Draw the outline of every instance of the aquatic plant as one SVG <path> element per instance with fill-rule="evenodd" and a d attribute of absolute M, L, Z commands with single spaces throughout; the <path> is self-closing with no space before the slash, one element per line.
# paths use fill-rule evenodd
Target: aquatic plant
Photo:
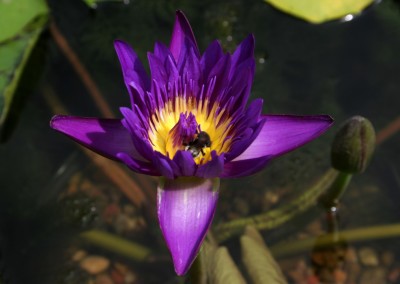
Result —
<path fill-rule="evenodd" d="M 218 41 L 213 41 L 201 56 L 190 25 L 182 12 L 178 10 L 169 47 L 157 41 L 153 53 L 148 53 L 151 76 L 147 74 L 137 55 L 127 43 L 117 40 L 115 46 L 121 65 L 124 78 L 131 100 L 131 107 L 121 107 L 122 119 L 89 118 L 59 115 L 53 117 L 50 124 L 52 128 L 66 135 L 97 153 L 125 164 L 133 171 L 147 175 L 160 176 L 157 195 L 157 204 L 160 227 L 172 255 L 176 273 L 181 276 L 186 273 L 196 256 L 213 218 L 218 197 L 220 178 L 234 178 L 250 175 L 262 169 L 270 160 L 297 148 L 318 137 L 332 125 L 332 118 L 326 115 L 306 116 L 280 115 L 261 115 L 263 100 L 255 99 L 246 107 L 254 75 L 254 37 L 250 34 L 232 54 L 224 53 Z"/>

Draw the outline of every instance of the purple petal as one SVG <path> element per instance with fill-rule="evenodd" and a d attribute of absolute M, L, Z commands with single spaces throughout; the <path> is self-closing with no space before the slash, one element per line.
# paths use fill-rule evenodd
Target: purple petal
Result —
<path fill-rule="evenodd" d="M 265 119 L 260 119 L 262 109 L 263 101 L 262 99 L 256 99 L 250 104 L 243 116 L 239 118 L 237 122 L 233 121 L 235 124 L 235 136 L 232 142 L 231 147 L 229 151 L 226 155 L 226 160 L 230 161 L 234 159 L 245 151 L 253 142 L 258 136 L 263 127 L 264 122 L 265 124 Z"/>
<path fill-rule="evenodd" d="M 145 92 L 150 89 L 150 80 L 143 66 L 138 57 L 131 47 L 126 43 L 117 39 L 114 43 L 114 46 L 118 56 L 121 66 L 124 78 L 125 83 L 127 87 L 131 97 L 131 102 L 133 106 L 134 103 L 141 106 Z"/>
<path fill-rule="evenodd" d="M 229 162 L 225 164 L 223 173 L 219 176 L 222 178 L 235 178 L 252 175 L 253 174 L 263 169 L 272 158 L 271 156 L 265 156 L 261 157 L 252 159 L 235 161 Z"/>
<path fill-rule="evenodd" d="M 167 78 L 168 78 L 164 65 L 164 63 L 160 58 L 149 52 L 147 55 L 150 68 L 151 76 L 152 79 L 161 84 L 166 84 L 167 82 Z"/>
<path fill-rule="evenodd" d="M 189 23 L 183 12 L 178 10 L 176 13 L 175 23 L 174 24 L 173 31 L 170 44 L 170 49 L 176 62 L 178 62 L 181 54 L 182 49 L 187 43 L 188 39 L 195 48 L 195 51 L 198 57 L 199 53 L 196 41 L 193 32 Z"/>
<path fill-rule="evenodd" d="M 161 174 L 155 168 L 151 163 L 134 159 L 129 155 L 123 152 L 117 154 L 117 156 L 121 162 L 128 166 L 130 169 L 138 173 L 155 176 L 160 176 Z"/>
<path fill-rule="evenodd" d="M 331 117 L 327 115 L 307 116 L 281 115 L 265 115 L 261 117 L 266 119 L 265 123 L 259 134 L 245 151 L 233 160 L 234 161 L 245 160 L 257 158 L 264 156 L 276 157 L 293 150 L 311 141 L 319 136 L 327 130 L 332 125 L 333 121 Z"/>
<path fill-rule="evenodd" d="M 136 150 L 132 141 L 130 133 L 122 124 L 120 119 L 104 119 L 68 116 L 63 115 L 53 116 L 50 122 L 50 126 L 54 129 L 66 135 L 86 147 L 106 157 L 117 160 L 120 160 L 117 155 L 118 153 L 123 152 L 127 153 L 131 156 L 138 160 L 144 160 L 142 156 Z"/>
<path fill-rule="evenodd" d="M 221 154 L 219 157 L 216 152 L 217 151 L 213 151 L 211 152 L 212 160 L 208 162 L 203 165 L 199 166 L 196 172 L 195 176 L 203 178 L 212 178 L 220 176 L 224 169 L 224 154 Z"/>
<path fill-rule="evenodd" d="M 167 57 L 171 55 L 171 53 L 167 46 L 160 42 L 156 42 L 155 44 L 154 51 L 154 55 L 159 58 L 162 62 L 165 62 L 167 58 Z"/>
<path fill-rule="evenodd" d="M 192 154 L 188 151 L 183 151 L 179 150 L 175 155 L 173 159 L 173 160 L 180 170 L 180 176 L 194 176 L 196 169 L 196 164 L 194 161 Z"/>
<path fill-rule="evenodd" d="M 230 78 L 231 78 L 234 72 L 239 65 L 244 61 L 245 61 L 250 58 L 254 58 L 254 48 L 255 42 L 254 35 L 250 34 L 246 39 L 241 42 L 235 51 L 232 55 L 232 63 L 231 67 Z"/>
<path fill-rule="evenodd" d="M 180 116 L 179 120 L 173 128 L 169 131 L 169 135 L 172 142 L 173 146 L 177 148 L 181 146 L 182 145 L 188 145 L 190 141 L 194 139 L 198 126 L 195 116 L 190 112 L 188 115 L 183 113 L 180 114 Z"/>
<path fill-rule="evenodd" d="M 135 148 L 147 161 L 151 161 L 153 159 L 154 151 L 149 141 L 148 136 L 147 129 L 143 128 L 140 122 L 140 119 L 134 111 L 130 109 L 125 107 L 121 107 L 120 110 L 124 118 L 121 122 L 131 136 L 131 140 Z"/>
<path fill-rule="evenodd" d="M 235 102 L 232 106 L 232 112 L 238 109 L 243 110 L 247 103 L 250 93 L 253 82 L 254 75 L 255 69 L 255 63 L 253 58 L 251 58 L 243 62 L 238 66 L 231 79 L 231 87 L 225 95 L 225 99 L 221 102 L 224 104 L 229 98 L 233 96 L 235 98 Z"/>
<path fill-rule="evenodd" d="M 184 177 L 173 180 L 169 179 L 161 179 L 158 187 L 157 202 L 159 223 L 160 227 L 172 256 L 175 270 L 178 275 L 183 275 L 187 272 L 194 260 L 200 248 L 202 242 L 212 221 L 216 207 L 219 185 L 219 179 L 203 179 L 192 177 Z"/>
<path fill-rule="evenodd" d="M 209 45 L 203 54 L 202 58 L 201 59 L 201 69 L 202 69 L 204 73 L 203 74 L 204 78 L 208 77 L 210 71 L 215 64 L 223 55 L 222 47 L 221 47 L 220 43 L 216 40 Z"/>
<path fill-rule="evenodd" d="M 161 174 L 163 176 L 169 179 L 173 179 L 177 176 L 179 175 L 180 171 L 175 162 L 171 160 L 167 157 L 158 152 L 154 152 L 153 159 L 153 164 Z"/>
<path fill-rule="evenodd" d="M 178 65 L 179 71 L 180 69 L 180 74 L 187 80 L 192 80 L 197 83 L 202 81 L 202 77 L 201 79 L 202 74 L 200 69 L 200 65 L 199 58 L 197 57 L 193 48 L 190 48 L 187 52 L 185 57 L 181 64 L 182 65 Z"/>
<path fill-rule="evenodd" d="M 220 58 L 215 64 L 211 70 L 210 69 L 208 80 L 207 78 L 207 82 L 208 84 L 210 80 L 215 77 L 214 88 L 212 94 L 207 94 L 211 96 L 211 101 L 213 104 L 216 100 L 219 103 L 229 81 L 228 78 L 229 73 L 229 69 L 231 65 L 231 58 L 230 54 L 226 54 Z"/>

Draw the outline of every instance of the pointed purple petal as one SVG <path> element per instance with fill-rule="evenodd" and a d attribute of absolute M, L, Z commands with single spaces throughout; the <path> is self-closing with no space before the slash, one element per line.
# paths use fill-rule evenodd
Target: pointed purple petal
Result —
<path fill-rule="evenodd" d="M 266 115 L 261 117 L 266 119 L 264 126 L 256 138 L 245 151 L 233 160 L 234 161 L 245 160 L 257 158 L 264 156 L 276 157 L 293 150 L 311 141 L 319 136 L 327 130 L 333 123 L 332 119 L 329 115 L 306 116 L 282 115 Z"/>
<path fill-rule="evenodd" d="M 138 160 L 144 160 L 142 156 L 136 150 L 132 141 L 130 133 L 122 124 L 120 119 L 104 119 L 68 116 L 63 115 L 53 116 L 50 122 L 50 127 L 66 135 L 86 147 L 104 156 L 116 160 L 120 160 L 117 156 L 118 152 L 123 152 L 127 153 Z"/>
<path fill-rule="evenodd" d="M 194 176 L 196 169 L 196 164 L 194 161 L 192 154 L 188 151 L 180 151 L 182 150 L 178 151 L 177 152 L 174 157 L 173 160 L 179 168 L 180 170 L 180 176 Z"/>
<path fill-rule="evenodd" d="M 265 119 L 260 119 L 262 109 L 263 101 L 262 99 L 253 100 L 243 115 L 243 116 L 238 119 L 237 122 L 233 121 L 235 125 L 235 136 L 232 142 L 231 147 L 229 151 L 225 156 L 227 161 L 231 161 L 244 152 L 253 142 L 258 136 L 263 127 L 264 122 L 265 124 Z"/>
<path fill-rule="evenodd" d="M 161 174 L 163 176 L 169 179 L 173 179 L 177 176 L 179 176 L 180 171 L 175 162 L 171 160 L 167 157 L 158 152 L 154 152 L 153 160 L 153 164 Z"/>
<path fill-rule="evenodd" d="M 231 113 L 239 109 L 244 109 L 247 103 L 250 93 L 253 82 L 255 69 L 255 63 L 253 58 L 251 58 L 240 64 L 234 73 L 230 81 L 231 87 L 225 95 L 224 97 L 223 104 L 231 97 L 235 97 L 235 102 L 232 106 L 232 110 L 229 110 Z"/>
<path fill-rule="evenodd" d="M 154 151 L 149 141 L 148 136 L 147 129 L 144 129 L 140 122 L 140 119 L 134 111 L 130 109 L 125 107 L 121 107 L 120 110 L 124 118 L 121 122 L 131 136 L 131 140 L 135 148 L 147 161 L 151 161 L 153 159 Z"/>
<path fill-rule="evenodd" d="M 133 171 L 143 174 L 155 176 L 160 176 L 161 174 L 155 168 L 151 163 L 134 159 L 129 155 L 126 153 L 122 152 L 117 154 L 117 156 L 122 163 L 123 163 Z"/>
<path fill-rule="evenodd" d="M 235 51 L 232 55 L 232 63 L 231 67 L 230 78 L 231 78 L 234 72 L 239 65 L 244 61 L 245 61 L 250 58 L 254 58 L 254 50 L 255 40 L 254 35 L 250 34 L 248 37 L 241 42 Z"/>
<path fill-rule="evenodd" d="M 219 185 L 219 179 L 203 179 L 192 177 L 184 177 L 173 180 L 167 179 L 161 179 L 158 187 L 157 202 L 159 223 L 160 227 L 172 256 L 177 275 L 183 275 L 187 272 L 194 260 L 200 248 L 202 242 L 212 221 L 216 207 Z"/>
<path fill-rule="evenodd" d="M 247 176 L 251 175 L 263 169 L 268 163 L 272 158 L 271 156 L 263 156 L 261 157 L 252 159 L 235 161 L 229 162 L 225 164 L 223 173 L 219 176 L 222 178 L 235 178 Z"/>
<path fill-rule="evenodd" d="M 171 53 L 167 46 L 160 42 L 156 42 L 154 48 L 154 55 L 158 58 L 164 63 L 167 58 L 167 57 L 171 55 Z"/>
<path fill-rule="evenodd" d="M 216 102 L 221 103 L 221 99 L 222 99 L 228 85 L 229 81 L 228 79 L 229 71 L 231 64 L 231 58 L 230 54 L 226 53 L 228 54 L 223 55 L 210 71 L 208 80 L 206 81 L 208 82 L 213 78 L 215 79 L 214 88 L 210 99 L 212 103 Z"/>
<path fill-rule="evenodd" d="M 160 58 L 149 52 L 147 55 L 148 57 L 149 67 L 150 65 L 151 78 L 160 84 L 167 84 L 167 81 L 168 77 L 164 66 L 164 62 L 162 62 Z"/>
<path fill-rule="evenodd" d="M 134 103 L 141 106 L 145 92 L 150 89 L 150 80 L 143 66 L 138 57 L 131 47 L 126 43 L 117 39 L 114 43 L 114 46 L 120 62 L 124 78 L 125 83 L 131 96 L 131 100 L 132 106 Z"/>
<path fill-rule="evenodd" d="M 203 73 L 204 78 L 207 78 L 212 68 L 219 60 L 223 55 L 222 47 L 221 47 L 220 43 L 216 40 L 209 45 L 203 54 L 200 62 Z"/>
<path fill-rule="evenodd" d="M 222 153 L 219 157 L 216 152 L 217 151 L 213 151 L 211 152 L 212 160 L 208 162 L 203 165 L 199 166 L 196 172 L 195 176 L 203 178 L 212 178 L 220 176 L 224 169 L 224 153 Z"/>
<path fill-rule="evenodd" d="M 176 62 L 179 60 L 182 51 L 182 47 L 186 45 L 188 39 L 195 48 L 195 52 L 199 58 L 199 52 L 195 38 L 193 32 L 189 23 L 183 12 L 178 10 L 176 13 L 176 17 L 171 40 L 170 45 L 170 49 Z"/>
<path fill-rule="evenodd" d="M 192 47 L 187 52 L 184 61 L 182 62 L 182 66 L 178 66 L 179 69 L 180 67 L 180 74 L 182 74 L 182 76 L 188 80 L 193 80 L 197 83 L 202 81 L 202 74 L 200 68 L 200 64 L 199 59 L 196 55 Z"/>

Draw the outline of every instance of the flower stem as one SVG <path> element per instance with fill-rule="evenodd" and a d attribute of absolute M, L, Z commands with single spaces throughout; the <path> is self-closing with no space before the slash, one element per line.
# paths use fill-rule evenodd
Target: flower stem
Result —
<path fill-rule="evenodd" d="M 338 238 L 348 242 L 363 241 L 382 238 L 399 237 L 400 235 L 400 222 L 399 224 L 385 225 L 375 226 L 344 231 L 340 232 Z M 311 250 L 315 245 L 315 238 L 302 239 L 304 240 L 295 241 L 283 242 L 271 247 L 272 252 L 275 257 L 281 257 L 295 254 Z M 335 239 L 330 233 L 318 238 L 318 246 L 322 247 L 332 245 Z"/>
<path fill-rule="evenodd" d="M 81 233 L 80 237 L 84 239 L 84 240 L 110 251 L 137 261 L 142 261 L 148 259 L 151 254 L 152 253 L 150 249 L 144 246 L 122 238 L 104 231 L 96 230 L 91 230 Z"/>
<path fill-rule="evenodd" d="M 352 176 L 352 174 L 341 172 L 339 172 L 339 173 L 331 187 L 320 197 L 320 201 L 328 211 L 332 207 L 336 207 L 339 201 L 339 200 L 344 193 L 348 186 L 351 180 Z"/>
<path fill-rule="evenodd" d="M 305 211 L 315 204 L 322 193 L 326 191 L 336 179 L 338 175 L 337 171 L 333 169 L 329 169 L 316 183 L 293 201 L 274 210 L 269 211 L 265 213 L 246 218 L 243 218 L 222 224 L 213 228 L 214 235 L 218 242 L 221 242 L 241 233 L 247 225 L 252 225 L 259 230 L 271 229 L 281 225 L 296 216 L 300 213 Z"/>

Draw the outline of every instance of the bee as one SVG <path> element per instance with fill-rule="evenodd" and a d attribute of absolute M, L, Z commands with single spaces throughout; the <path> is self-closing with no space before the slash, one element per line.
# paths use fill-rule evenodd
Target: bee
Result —
<path fill-rule="evenodd" d="M 195 139 L 190 142 L 186 145 L 183 146 L 185 146 L 185 150 L 191 152 L 191 153 L 193 157 L 194 158 L 198 157 L 200 154 L 205 155 L 204 150 L 204 148 L 209 147 L 211 146 L 211 142 L 210 137 L 205 131 L 200 131 L 197 135 Z"/>

